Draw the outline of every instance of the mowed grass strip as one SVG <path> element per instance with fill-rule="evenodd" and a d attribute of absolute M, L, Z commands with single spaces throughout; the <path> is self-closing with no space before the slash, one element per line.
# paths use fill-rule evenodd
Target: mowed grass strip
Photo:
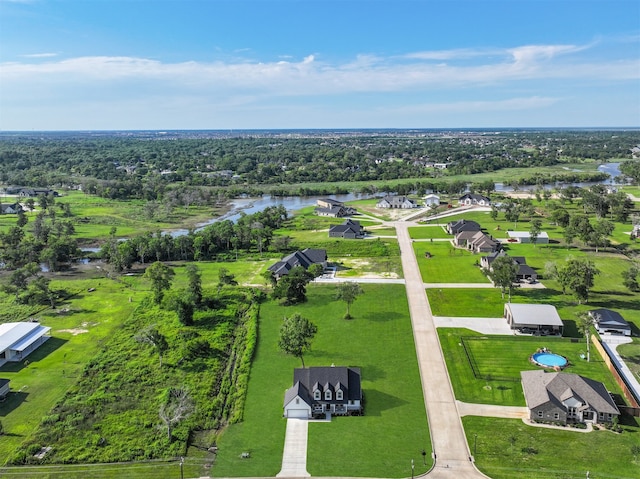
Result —
<path fill-rule="evenodd" d="M 623 434 L 615 434 L 606 430 L 601 430 L 585 433 L 574 430 L 559 430 L 528 426 L 519 420 L 469 416 L 461 418 L 471 451 L 475 458 L 475 464 L 484 474 L 494 479 L 560 479 L 584 477 L 588 470 L 591 478 L 624 479 L 637 479 L 640 475 L 640 459 L 631 452 L 638 444 L 638 424 L 630 418 L 623 426 Z"/>
<path fill-rule="evenodd" d="M 450 242 L 418 242 L 413 244 L 414 249 L 422 277 L 423 281 L 427 283 L 488 283 L 489 281 L 482 273 L 480 267 L 475 265 L 480 261 L 480 255 L 475 255 L 470 252 L 463 249 L 454 248 Z M 426 252 L 430 253 L 431 257 L 426 257 Z"/>
<path fill-rule="evenodd" d="M 452 240 L 453 236 L 447 233 L 443 227 L 439 225 L 430 225 L 426 226 L 408 227 L 409 234 L 412 239 L 442 239 L 447 238 Z M 445 219 L 440 220 L 444 223 Z"/>
<path fill-rule="evenodd" d="M 309 285 L 309 302 L 296 306 L 284 307 L 274 302 L 264 304 L 261 311 L 259 344 L 252 368 L 243 423 L 228 427 L 218 442 L 220 450 L 212 472 L 218 476 L 274 476 L 281 468 L 286 420 L 282 418 L 284 391 L 291 386 L 294 368 L 302 366 L 299 360 L 281 353 L 277 346 L 279 329 L 282 318 L 297 312 L 316 323 L 318 331 L 310 352 L 305 357 L 305 366 L 339 365 L 361 367 L 365 400 L 365 416 L 359 417 L 333 418 L 332 423 L 312 423 L 309 428 L 307 469 L 313 476 L 333 476 L 404 477 L 411 459 L 415 459 L 416 473 L 427 472 L 419 459 L 422 449 L 430 451 L 431 447 L 405 291 L 401 285 L 363 285 L 365 293 L 356 300 L 351 309 L 354 319 L 347 321 L 342 318 L 346 310 L 345 304 L 334 300 L 335 285 Z M 251 460 L 240 459 L 241 452 L 251 452 Z"/>

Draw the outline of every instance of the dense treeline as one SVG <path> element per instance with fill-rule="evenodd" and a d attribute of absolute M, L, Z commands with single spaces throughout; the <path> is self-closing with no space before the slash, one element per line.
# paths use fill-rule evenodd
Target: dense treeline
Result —
<path fill-rule="evenodd" d="M 176 189 L 175 184 L 179 182 L 181 190 L 206 186 L 226 187 L 228 196 L 259 191 L 259 185 L 276 185 L 281 185 L 325 182 L 391 180 L 406 178 L 432 178 L 458 174 L 471 174 L 515 167 L 550 166 L 566 160 L 631 158 L 632 149 L 640 145 L 640 131 L 509 131 L 501 132 L 390 132 L 369 137 L 367 133 L 306 136 L 273 135 L 217 138 L 151 135 L 130 136 L 54 135 L 0 135 L 0 183 L 36 187 L 80 187 L 88 193 L 115 199 L 136 198 L 158 201 Z M 433 164 L 447 164 L 447 169 L 435 168 Z M 306 194 L 319 193 L 313 189 Z"/>

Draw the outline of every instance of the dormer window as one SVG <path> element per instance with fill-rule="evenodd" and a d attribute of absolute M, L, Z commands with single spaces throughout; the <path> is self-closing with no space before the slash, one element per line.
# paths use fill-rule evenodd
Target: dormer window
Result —
<path fill-rule="evenodd" d="M 331 400 L 332 398 L 331 390 L 330 389 L 326 389 L 325 392 L 324 399 L 327 400 Z"/>
<path fill-rule="evenodd" d="M 343 400 L 343 391 L 340 389 L 336 391 L 336 400 Z"/>
<path fill-rule="evenodd" d="M 315 389 L 313 395 L 314 393 L 314 400 L 320 400 L 321 398 L 321 391 L 319 389 Z"/>

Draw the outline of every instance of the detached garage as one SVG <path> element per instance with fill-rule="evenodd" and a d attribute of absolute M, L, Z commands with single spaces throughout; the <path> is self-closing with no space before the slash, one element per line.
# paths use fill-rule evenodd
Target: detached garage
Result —
<path fill-rule="evenodd" d="M 563 323 L 554 306 L 543 304 L 519 304 L 507 303 L 504 307 L 504 316 L 512 330 L 517 330 L 523 333 L 531 333 L 541 335 L 555 334 L 562 335 L 563 329 Z"/>

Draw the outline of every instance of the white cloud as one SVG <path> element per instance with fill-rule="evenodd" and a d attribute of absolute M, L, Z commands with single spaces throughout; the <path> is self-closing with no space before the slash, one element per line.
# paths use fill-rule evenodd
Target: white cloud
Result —
<path fill-rule="evenodd" d="M 27 58 L 46 58 L 55 57 L 59 55 L 56 53 L 36 53 L 34 54 L 29 54 L 21 55 L 22 57 Z"/>

